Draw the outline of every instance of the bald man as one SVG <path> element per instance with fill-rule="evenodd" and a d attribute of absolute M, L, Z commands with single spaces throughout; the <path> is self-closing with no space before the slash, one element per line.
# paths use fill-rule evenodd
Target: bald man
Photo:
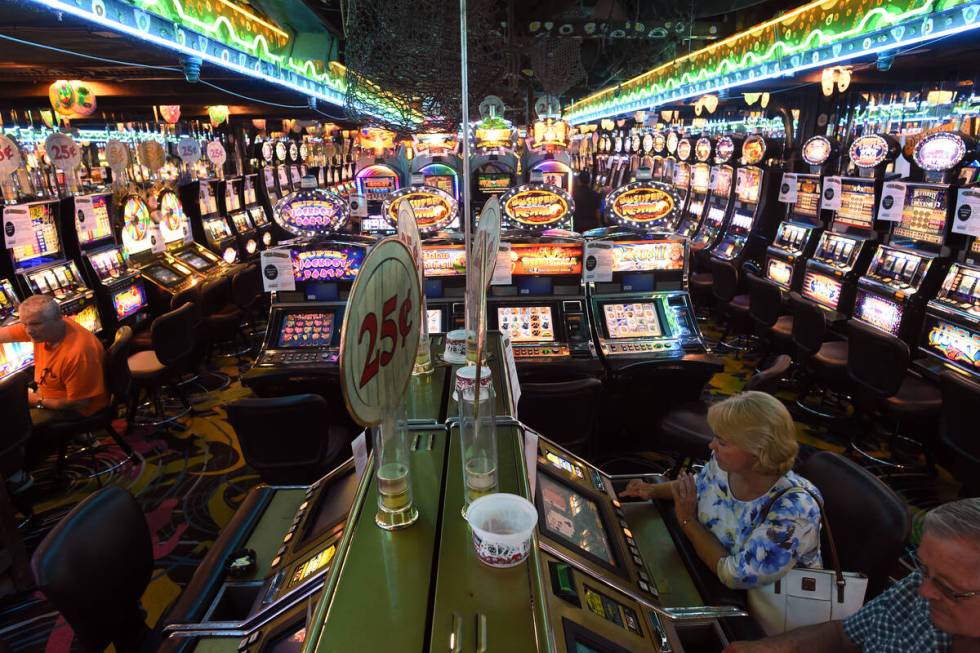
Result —
<path fill-rule="evenodd" d="M 104 348 L 96 336 L 70 318 L 63 317 L 56 301 L 48 295 L 35 295 L 24 300 L 19 307 L 20 323 L 0 329 L 0 343 L 13 342 L 33 342 L 35 366 L 35 389 L 29 390 L 27 399 L 31 408 L 31 417 L 36 430 L 56 422 L 66 421 L 93 414 L 107 405 L 109 399 L 104 379 Z"/>

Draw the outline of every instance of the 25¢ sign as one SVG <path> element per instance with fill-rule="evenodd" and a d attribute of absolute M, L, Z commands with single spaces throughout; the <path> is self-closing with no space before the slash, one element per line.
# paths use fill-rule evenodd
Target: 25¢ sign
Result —
<path fill-rule="evenodd" d="M 365 427 L 380 424 L 385 413 L 395 410 L 403 398 L 414 366 L 420 335 L 420 312 L 421 292 L 415 264 L 408 248 L 394 236 L 378 243 L 366 257 L 352 289 L 341 335 L 340 366 L 345 402 L 352 416 Z"/>

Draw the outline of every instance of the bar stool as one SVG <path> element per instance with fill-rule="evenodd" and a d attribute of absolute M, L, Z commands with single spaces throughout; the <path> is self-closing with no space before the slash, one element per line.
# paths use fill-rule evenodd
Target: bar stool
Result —
<path fill-rule="evenodd" d="M 236 272 L 232 279 L 232 302 L 244 313 L 244 322 L 241 327 L 248 346 L 241 354 L 248 353 L 257 346 L 255 339 L 257 335 L 264 334 L 264 327 L 260 331 L 258 327 L 258 314 L 257 307 L 264 293 L 261 272 L 258 265 L 253 263 Z M 247 325 L 248 330 L 244 331 Z"/>
<path fill-rule="evenodd" d="M 792 326 L 792 316 L 781 316 L 782 310 L 782 300 L 780 288 L 770 281 L 750 273 L 746 275 L 749 298 L 749 315 L 755 326 L 755 330 L 762 343 L 763 360 L 774 352 L 787 353 L 789 349 Z M 777 333 L 777 323 L 781 327 Z"/>
<path fill-rule="evenodd" d="M 179 375 L 187 369 L 189 359 L 195 347 L 194 328 L 200 318 L 197 305 L 190 302 L 157 318 L 151 326 L 152 338 L 152 349 L 135 353 L 128 357 L 128 367 L 135 385 L 148 393 L 155 412 L 154 416 L 141 419 L 136 418 L 135 404 L 138 399 L 139 392 L 134 392 L 130 412 L 137 424 L 157 426 L 174 422 L 192 411 L 190 403 L 179 381 Z M 182 408 L 180 412 L 168 416 L 163 401 L 161 390 L 164 384 L 168 384 L 178 397 Z"/>
<path fill-rule="evenodd" d="M 26 473 L 24 466 L 26 462 L 26 447 L 32 435 L 32 425 L 27 398 L 27 375 L 23 371 L 6 379 L 0 384 L 0 412 L 3 416 L 3 427 L 0 431 L 0 483 L 5 483 L 5 478 L 22 471 Z M 25 482 L 22 486 L 25 491 L 11 494 L 11 502 L 24 517 L 25 522 L 33 517 L 32 503 L 28 499 L 28 486 Z"/>
<path fill-rule="evenodd" d="M 725 322 L 724 330 L 717 347 L 733 350 L 739 353 L 751 350 L 756 339 L 749 334 L 752 325 L 749 313 L 749 294 L 738 294 L 739 275 L 737 268 L 729 262 L 711 258 L 711 263 L 713 281 L 712 292 L 718 312 Z M 734 343 L 728 342 L 728 338 L 734 329 L 736 334 Z"/>
<path fill-rule="evenodd" d="M 545 383 L 522 383 L 518 413 L 522 421 L 539 433 L 546 436 L 572 452 L 582 455 L 590 455 L 593 441 L 594 430 L 599 413 L 603 384 L 597 377 L 587 377 L 579 379 Z"/>
<path fill-rule="evenodd" d="M 232 277 L 227 276 L 207 282 L 201 289 L 201 307 L 208 339 L 208 354 L 205 359 L 206 364 L 210 363 L 213 354 L 220 345 L 231 344 L 237 340 L 246 347 L 238 351 L 228 352 L 229 356 L 237 356 L 249 350 L 247 340 L 242 331 L 242 325 L 245 315 L 244 311 L 233 302 L 233 288 Z"/>
<path fill-rule="evenodd" d="M 909 371 L 910 353 L 908 345 L 900 339 L 856 320 L 848 320 L 850 346 L 846 368 L 855 390 L 856 419 L 876 413 L 894 420 L 895 425 L 890 435 L 890 443 L 907 442 L 924 452 L 928 466 L 933 466 L 932 453 L 922 440 L 916 440 L 900 433 L 903 421 L 917 421 L 922 425 L 939 414 L 943 403 L 942 395 L 937 387 Z M 865 428 L 858 423 L 850 445 L 854 451 L 873 463 L 902 470 L 920 467 L 917 463 L 904 463 L 876 456 L 865 450 L 858 440 Z"/>
<path fill-rule="evenodd" d="M 847 404 L 841 401 L 842 391 L 846 388 L 848 347 L 848 341 L 825 341 L 827 329 L 825 315 L 820 307 L 794 292 L 790 296 L 790 304 L 793 316 L 793 322 L 791 334 L 792 356 L 802 377 L 802 382 L 795 404 L 807 413 L 818 417 L 837 420 L 845 418 L 847 414 Z M 815 405 L 806 401 L 815 388 L 821 400 Z"/>
<path fill-rule="evenodd" d="M 693 272 L 689 278 L 689 288 L 692 299 L 695 305 L 698 320 L 703 321 L 707 319 L 710 314 L 711 305 L 710 301 L 712 295 L 713 277 L 710 272 Z"/>
<path fill-rule="evenodd" d="M 965 498 L 980 496 L 980 432 L 977 428 L 976 417 L 976 408 L 980 403 L 980 385 L 962 374 L 947 369 L 940 376 L 940 389 L 943 401 L 940 419 L 940 432 L 942 442 L 954 456 L 952 464 L 952 474 L 961 484 L 960 496 Z"/>

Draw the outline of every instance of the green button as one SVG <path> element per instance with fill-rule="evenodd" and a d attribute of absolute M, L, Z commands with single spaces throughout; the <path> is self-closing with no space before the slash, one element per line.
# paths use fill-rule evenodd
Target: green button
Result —
<path fill-rule="evenodd" d="M 556 568 L 556 574 L 558 582 L 557 594 L 563 598 L 570 597 L 577 597 L 577 594 L 572 570 L 569 564 L 558 564 Z"/>

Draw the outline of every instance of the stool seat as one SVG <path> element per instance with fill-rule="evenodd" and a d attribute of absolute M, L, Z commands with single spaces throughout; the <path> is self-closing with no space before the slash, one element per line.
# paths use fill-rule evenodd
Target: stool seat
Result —
<path fill-rule="evenodd" d="M 147 349 L 152 349 L 152 336 L 150 328 L 147 328 L 142 331 L 134 335 L 131 340 L 131 349 L 135 351 Z"/>
<path fill-rule="evenodd" d="M 155 352 L 151 349 L 135 353 L 128 358 L 128 366 L 134 379 L 148 379 L 162 374 L 167 368 L 158 358 Z"/>
<path fill-rule="evenodd" d="M 672 409 L 666 414 L 661 422 L 661 435 L 658 446 L 664 450 L 700 459 L 707 458 L 710 454 L 708 446 L 714 436 L 707 420 L 707 414 L 709 405 L 701 401 L 695 401 L 682 404 Z"/>
<path fill-rule="evenodd" d="M 245 313 L 234 304 L 227 304 L 214 313 L 205 317 L 207 321 L 224 323 L 231 322 L 238 326 Z"/>
<path fill-rule="evenodd" d="M 847 365 L 848 355 L 849 350 L 847 341 L 829 341 L 824 343 L 812 358 L 813 362 L 824 367 L 845 369 Z"/>
<path fill-rule="evenodd" d="M 786 315 L 778 318 L 776 322 L 772 327 L 772 333 L 778 338 L 787 340 L 791 338 L 793 326 L 793 315 Z"/>
<path fill-rule="evenodd" d="M 698 272 L 691 275 L 689 280 L 689 284 L 692 289 L 701 289 L 706 290 L 710 288 L 714 281 L 713 276 L 710 272 Z"/>
<path fill-rule="evenodd" d="M 750 298 L 748 294 L 740 294 L 732 298 L 730 305 L 733 310 L 740 313 L 748 313 L 750 304 Z"/>
<path fill-rule="evenodd" d="M 904 415 L 917 415 L 922 416 L 934 413 L 938 414 L 942 406 L 942 395 L 938 387 L 916 376 L 907 373 L 897 393 L 883 400 L 888 409 L 893 412 Z"/>

